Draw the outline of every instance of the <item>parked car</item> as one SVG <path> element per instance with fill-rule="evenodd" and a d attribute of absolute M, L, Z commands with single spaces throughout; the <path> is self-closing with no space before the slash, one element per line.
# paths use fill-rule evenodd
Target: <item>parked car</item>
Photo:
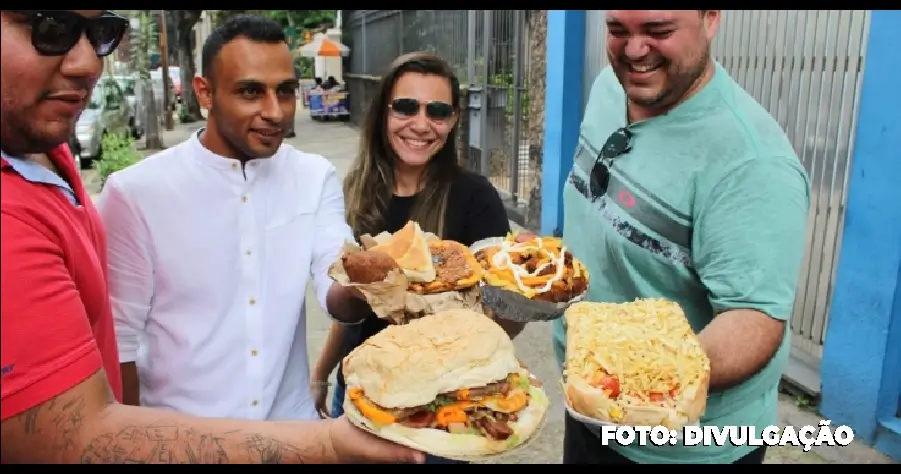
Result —
<path fill-rule="evenodd" d="M 162 69 L 156 69 L 151 71 L 150 70 L 150 75 L 153 88 L 154 97 L 158 105 L 157 110 L 162 110 L 163 98 L 163 87 Z M 172 111 L 176 110 L 177 98 L 176 90 L 173 82 L 170 79 L 170 99 L 171 97 L 170 106 Z M 170 68 L 170 78 L 172 74 Z"/>
<path fill-rule="evenodd" d="M 115 80 L 105 80 L 98 83 L 92 92 L 90 101 L 76 123 L 76 137 L 81 154 L 81 159 L 85 162 L 101 158 L 101 144 L 103 136 L 109 133 L 126 133 L 130 132 L 129 120 L 131 115 L 125 95 Z"/>
<path fill-rule="evenodd" d="M 161 73 L 159 69 L 150 71 L 150 85 L 152 89 L 153 99 L 161 127 L 164 123 L 164 117 L 162 113 L 164 101 L 163 92 L 163 82 Z M 172 90 L 170 84 L 170 90 L 174 96 L 174 91 Z"/>
<path fill-rule="evenodd" d="M 176 66 L 170 66 L 168 69 L 169 74 L 171 83 L 175 94 L 175 99 L 174 103 L 181 103 L 181 94 L 182 88 L 180 71 L 180 67 Z"/>
<path fill-rule="evenodd" d="M 70 135 L 68 142 L 69 147 L 75 161 L 76 169 L 81 170 L 82 166 L 80 147 L 75 131 L 73 131 Z"/>
<path fill-rule="evenodd" d="M 112 76 L 117 83 L 124 94 L 127 102 L 130 114 L 129 121 L 129 125 L 133 139 L 140 139 L 144 134 L 146 129 L 144 123 L 146 115 L 146 106 L 143 100 L 136 91 L 137 77 L 133 76 Z"/>

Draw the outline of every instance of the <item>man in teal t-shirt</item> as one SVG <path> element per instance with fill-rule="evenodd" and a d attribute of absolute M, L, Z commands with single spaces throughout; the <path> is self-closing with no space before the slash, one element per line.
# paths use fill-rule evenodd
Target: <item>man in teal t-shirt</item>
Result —
<path fill-rule="evenodd" d="M 658 297 L 679 302 L 711 360 L 711 386 L 703 425 L 750 425 L 762 429 L 777 422 L 777 388 L 789 351 L 788 319 L 791 315 L 803 252 L 810 191 L 808 178 L 780 125 L 710 57 L 710 45 L 719 24 L 720 11 L 611 11 L 607 12 L 607 49 L 611 66 L 602 71 L 593 85 L 583 120 L 575 162 L 564 190 L 564 242 L 587 266 L 592 277 L 588 301 L 623 303 L 639 298 Z M 567 416 L 564 446 L 564 463 L 761 463 L 766 449 L 752 446 L 602 446 L 596 430 Z M 555 352 L 561 366 L 565 355 L 565 329 L 558 319 L 553 330 Z"/>

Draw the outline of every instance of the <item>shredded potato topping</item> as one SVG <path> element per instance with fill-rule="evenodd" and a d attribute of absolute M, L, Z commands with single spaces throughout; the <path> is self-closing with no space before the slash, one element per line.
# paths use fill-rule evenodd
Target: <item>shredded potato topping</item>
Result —
<path fill-rule="evenodd" d="M 578 376 L 593 386 L 602 390 L 612 399 L 626 405 L 653 403 L 661 405 L 670 405 L 678 396 L 680 389 L 691 385 L 710 370 L 709 360 L 678 305 L 659 299 L 646 299 L 624 304 L 578 303 L 568 308 L 565 315 L 567 328 L 567 360 L 565 374 Z"/>
<path fill-rule="evenodd" d="M 541 293 L 549 291 L 553 283 L 563 277 L 563 273 L 565 268 L 564 257 L 565 248 L 559 239 L 544 239 L 537 237 L 530 241 L 518 243 L 507 241 L 503 242 L 491 258 L 491 262 L 496 269 L 508 271 L 518 289 L 522 292 L 527 293 L 530 289 L 536 293 Z M 534 271 L 529 271 L 514 263 L 512 254 L 526 252 L 533 251 L 539 257 L 541 262 Z M 534 279 L 529 286 L 523 280 L 528 277 L 537 278 L 550 265 L 554 266 L 553 272 L 546 277 L 536 281 Z"/>
<path fill-rule="evenodd" d="M 523 242 L 516 242 L 516 235 L 511 233 L 499 245 L 481 250 L 476 255 L 485 270 L 484 279 L 488 284 L 519 293 L 529 298 L 550 293 L 556 293 L 551 300 L 565 301 L 571 299 L 573 291 L 583 290 L 588 275 L 581 262 L 573 258 L 570 262 L 567 256 L 571 257 L 561 239 L 552 237 L 535 237 Z"/>

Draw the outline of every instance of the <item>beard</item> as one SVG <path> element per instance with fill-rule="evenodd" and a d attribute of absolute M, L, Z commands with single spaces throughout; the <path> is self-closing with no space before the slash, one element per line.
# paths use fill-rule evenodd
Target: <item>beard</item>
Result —
<path fill-rule="evenodd" d="M 29 154 L 46 154 L 63 144 L 68 142 L 70 135 L 74 132 L 75 120 L 46 123 L 43 129 L 39 128 L 35 122 L 27 119 L 27 115 L 21 111 L 2 110 L 2 144 L 4 152 L 14 156 Z"/>
<path fill-rule="evenodd" d="M 209 116 L 207 120 L 209 132 L 211 122 L 214 124 L 213 129 L 220 142 L 228 149 L 228 156 L 243 161 L 247 161 L 255 159 L 269 158 L 276 153 L 278 146 L 275 150 L 261 149 L 250 142 L 247 134 L 243 132 L 240 124 L 224 113 L 214 105 L 209 112 Z"/>
<path fill-rule="evenodd" d="M 629 61 L 624 55 L 620 55 L 615 62 L 608 50 L 608 60 L 613 65 L 615 74 L 627 95 L 629 101 L 639 106 L 651 109 L 661 109 L 675 104 L 681 101 L 703 75 L 710 60 L 710 51 L 708 47 L 703 47 L 695 57 L 685 59 L 677 62 L 664 58 L 660 59 L 661 63 L 655 72 L 663 74 L 662 84 L 654 91 L 646 91 L 642 93 L 629 90 L 636 86 L 629 81 Z"/>

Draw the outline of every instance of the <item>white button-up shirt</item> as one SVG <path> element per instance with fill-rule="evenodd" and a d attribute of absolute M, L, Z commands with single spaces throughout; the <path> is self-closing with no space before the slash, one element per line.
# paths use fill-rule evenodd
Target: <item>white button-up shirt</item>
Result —
<path fill-rule="evenodd" d="M 257 419 L 316 419 L 310 391 L 306 342 L 305 291 L 311 273 L 318 301 L 324 306 L 331 282 L 326 270 L 339 255 L 344 241 L 353 239 L 345 220 L 343 196 L 336 170 L 324 157 L 303 153 L 285 143 L 272 158 L 252 160 L 243 167 L 239 161 L 215 155 L 201 144 L 196 133 L 188 141 L 152 156 L 110 177 L 97 204 L 108 234 L 109 284 L 121 362 L 137 362 L 142 405 L 167 408 L 200 416 Z"/>

